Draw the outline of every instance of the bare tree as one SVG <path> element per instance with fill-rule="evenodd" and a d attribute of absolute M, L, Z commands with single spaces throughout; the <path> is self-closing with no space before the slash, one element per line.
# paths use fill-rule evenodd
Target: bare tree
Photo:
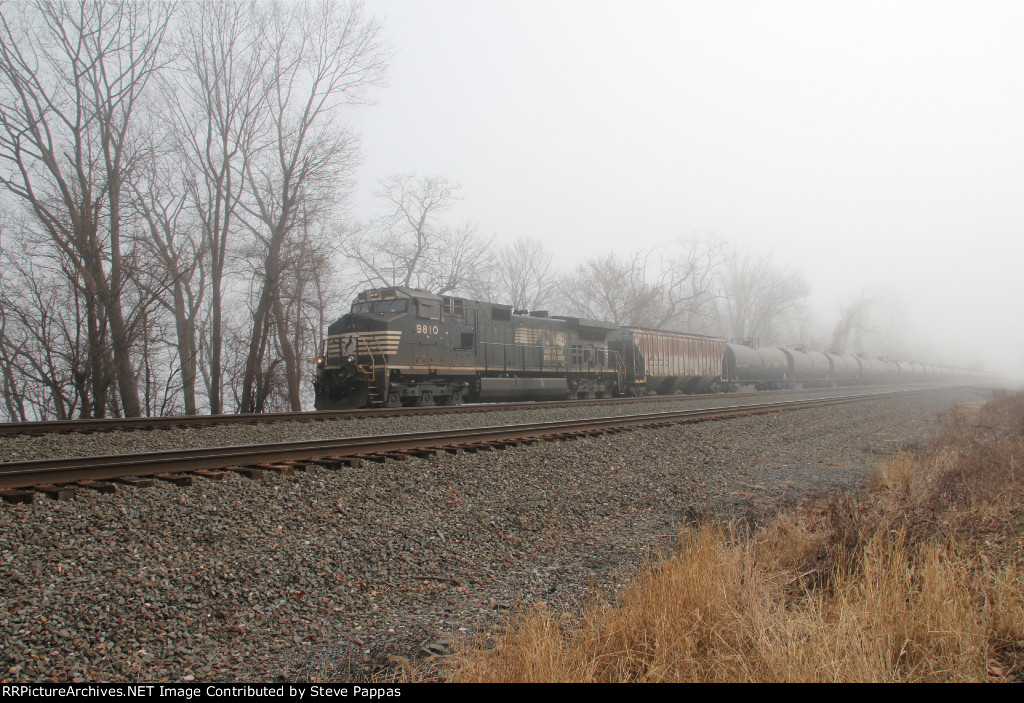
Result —
<path fill-rule="evenodd" d="M 285 278 L 294 274 L 285 255 L 294 236 L 315 218 L 328 216 L 346 190 L 357 159 L 356 138 L 339 122 L 343 108 L 363 99 L 367 89 L 383 82 L 389 57 L 380 35 L 380 24 L 363 16 L 361 6 L 318 2 L 293 4 L 275 3 L 260 7 L 263 39 L 272 47 L 265 77 L 267 92 L 264 107 L 268 123 L 258 142 L 251 144 L 244 166 L 248 185 L 244 202 L 246 225 L 253 238 L 250 252 L 259 252 L 260 268 L 240 398 L 242 412 L 261 412 L 267 395 L 264 364 L 273 339 L 284 362 L 290 408 L 301 410 L 300 359 L 287 334 L 287 314 L 281 293 Z"/>
<path fill-rule="evenodd" d="M 702 326 L 714 299 L 714 286 L 720 259 L 720 245 L 709 240 L 679 240 L 672 245 L 634 253 L 624 260 L 613 254 L 588 260 L 561 281 L 560 290 L 570 310 L 577 314 L 629 326 L 692 331 L 689 327 L 698 322 Z"/>
<path fill-rule="evenodd" d="M 797 272 L 776 267 L 770 256 L 755 256 L 734 250 L 726 263 L 723 277 L 721 295 L 721 325 L 724 332 L 734 338 L 759 338 L 762 343 L 781 341 L 777 338 L 781 323 L 785 318 L 799 314 L 810 290 L 802 275 Z"/>
<path fill-rule="evenodd" d="M 14 338 L 17 334 L 10 310 L 11 305 L 7 298 L 6 290 L 7 278 L 4 273 L 8 266 L 4 249 L 4 238 L 8 225 L 7 213 L 0 210 L 0 387 L 3 393 L 5 416 L 8 421 L 27 421 L 26 406 L 26 384 L 22 375 L 17 370 L 17 361 L 24 348 L 20 340 Z"/>
<path fill-rule="evenodd" d="M 154 337 L 152 328 L 159 320 L 147 312 L 142 319 L 143 360 L 149 370 L 151 353 L 150 342 L 165 339 L 176 351 L 184 413 L 194 415 L 198 410 L 196 388 L 198 377 L 198 321 L 207 288 L 207 273 L 205 254 L 210 241 L 192 226 L 196 220 L 190 217 L 189 177 L 185 171 L 187 164 L 176 157 L 177 151 L 172 140 L 160 144 L 152 143 L 147 151 L 147 158 L 136 165 L 130 185 L 133 207 L 138 216 L 139 226 L 135 237 L 139 251 L 145 256 L 149 265 L 137 268 L 133 277 L 139 288 L 166 310 L 173 320 L 174 335 Z M 146 372 L 147 398 L 151 398 L 152 373 Z M 160 413 L 169 408 L 166 398 L 173 394 L 166 388 Z"/>
<path fill-rule="evenodd" d="M 844 346 L 852 351 L 859 351 L 886 356 L 892 358 L 901 358 L 908 350 L 904 334 L 908 325 L 908 314 L 898 293 L 883 288 L 873 290 L 864 294 L 850 305 L 842 309 L 842 314 L 836 326 L 837 332 L 846 331 L 846 335 L 841 338 Z"/>
<path fill-rule="evenodd" d="M 174 130 L 191 174 L 188 184 L 192 210 L 199 221 L 209 262 L 209 317 L 204 327 L 205 372 L 211 414 L 224 411 L 223 385 L 224 305 L 230 238 L 237 229 L 236 216 L 246 185 L 248 158 L 259 151 L 259 138 L 266 139 L 266 102 L 271 53 L 256 4 L 250 2 L 209 2 L 185 3 L 177 37 L 182 71 L 164 80 L 163 89 L 173 110 Z"/>
<path fill-rule="evenodd" d="M 490 267 L 490 239 L 479 236 L 475 225 L 469 224 L 459 227 L 448 226 L 441 218 L 457 198 L 460 186 L 441 176 L 418 177 L 414 174 L 403 174 L 382 180 L 378 195 L 387 206 L 386 214 L 351 234 L 343 250 L 362 270 L 364 286 L 405 286 L 443 294 L 466 290 L 475 286 L 475 276 Z"/>
<path fill-rule="evenodd" d="M 74 281 L 75 268 L 61 261 L 59 254 L 42 248 L 23 235 L 15 248 L 5 247 L 0 256 L 0 317 L 3 329 L 0 335 L 0 348 L 7 405 L 12 419 L 69 419 L 78 413 L 83 418 L 94 415 L 94 405 L 107 405 L 106 390 L 113 381 L 108 363 L 98 364 L 106 372 L 100 379 L 90 375 L 95 356 L 109 357 L 109 347 L 90 343 L 81 305 L 81 286 L 68 286 L 68 280 Z"/>
<path fill-rule="evenodd" d="M 528 310 L 540 310 L 551 304 L 557 285 L 557 275 L 554 267 L 552 254 L 545 250 L 543 243 L 538 240 L 530 238 L 521 238 L 499 251 L 496 264 L 496 301 L 511 304 L 515 309 Z"/>
<path fill-rule="evenodd" d="M 712 236 L 681 238 L 658 252 L 660 261 L 656 284 L 661 293 L 659 311 L 655 319 L 654 327 L 694 333 L 704 332 L 712 323 L 715 315 L 715 304 L 717 297 L 717 288 L 724 256 L 725 243 L 713 237 Z"/>
<path fill-rule="evenodd" d="M 33 0 L 6 6 L 0 21 L 0 140 L 0 157 L 10 169 L 0 175 L 0 183 L 30 209 L 37 222 L 83 283 L 90 345 L 102 347 L 102 328 L 109 324 L 112 359 L 122 412 L 133 417 L 141 413 L 137 378 L 131 352 L 131 335 L 123 304 L 126 275 L 123 267 L 122 226 L 126 215 L 122 201 L 125 182 L 136 157 L 132 116 L 152 75 L 160 66 L 160 49 L 174 5 L 167 3 L 150 3 L 139 0 L 58 2 L 51 0 Z M 102 354 L 94 353 L 93 382 L 104 374 Z M 93 405 L 97 415 L 106 412 L 105 402 Z"/>
<path fill-rule="evenodd" d="M 647 281 L 646 267 L 649 263 L 645 254 L 635 253 L 627 259 L 620 259 L 615 253 L 588 260 L 579 266 L 561 282 L 560 291 L 568 304 L 569 312 L 585 317 L 603 320 L 626 326 L 644 326 L 650 323 L 649 315 L 658 296 L 655 286 Z"/>
<path fill-rule="evenodd" d="M 289 355 L 299 359 L 315 357 L 320 341 L 327 334 L 326 306 L 335 299 L 329 296 L 334 287 L 333 262 L 336 247 L 328 235 L 328 229 L 321 224 L 303 224 L 302 232 L 297 232 L 285 254 L 285 268 L 291 274 L 283 279 L 280 294 L 283 314 L 274 316 L 277 329 L 277 348 L 282 359 Z M 302 378 L 306 368 L 299 364 L 285 367 L 289 405 L 292 389 L 298 388 L 306 391 L 302 399 L 303 406 L 312 401 L 310 384 L 302 385 Z"/>
<path fill-rule="evenodd" d="M 862 296 L 849 304 L 841 307 L 838 319 L 834 325 L 829 345 L 830 349 L 845 349 L 849 343 L 854 342 L 856 346 L 860 347 L 860 336 L 873 332 L 871 320 L 872 309 L 875 303 L 869 296 Z"/>

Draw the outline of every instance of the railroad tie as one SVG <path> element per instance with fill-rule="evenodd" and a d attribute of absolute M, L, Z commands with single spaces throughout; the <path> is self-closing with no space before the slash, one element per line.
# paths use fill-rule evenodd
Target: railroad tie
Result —
<path fill-rule="evenodd" d="M 114 493 L 118 490 L 113 483 L 90 480 L 82 480 L 75 482 L 76 486 L 96 491 L 105 494 Z"/>
<path fill-rule="evenodd" d="M 425 458 L 438 457 L 442 456 L 445 452 L 443 449 L 437 448 L 427 449 L 414 449 L 406 450 L 407 454 L 421 458 Z"/>
<path fill-rule="evenodd" d="M 177 474 L 160 473 L 152 475 L 157 479 L 174 484 L 176 486 L 181 487 L 192 486 L 192 477 L 186 474 Z"/>
<path fill-rule="evenodd" d="M 211 480 L 220 481 L 225 479 L 226 475 L 226 471 L 197 470 L 189 472 L 189 473 Z"/>
<path fill-rule="evenodd" d="M 285 476 L 294 475 L 294 467 L 286 464 L 266 463 L 258 463 L 254 465 L 257 468 L 273 472 Z"/>
<path fill-rule="evenodd" d="M 261 469 L 248 467 L 236 466 L 228 466 L 225 470 L 240 474 L 250 479 L 257 479 L 262 478 L 263 472 Z"/>
<path fill-rule="evenodd" d="M 32 490 L 12 489 L 0 489 L 0 498 L 6 502 L 16 504 L 24 504 L 33 503 L 35 495 Z"/>
<path fill-rule="evenodd" d="M 329 456 L 329 457 L 313 459 L 307 462 L 312 465 L 318 465 L 326 469 L 333 470 L 338 470 L 344 467 L 357 468 L 361 467 L 361 460 L 357 457 L 345 457 Z"/>
<path fill-rule="evenodd" d="M 51 484 L 42 484 L 33 486 L 33 490 L 44 494 L 52 499 L 60 501 L 67 500 L 73 500 L 76 493 L 75 487 L 71 485 L 64 485 L 58 486 Z"/>
<path fill-rule="evenodd" d="M 140 488 L 152 487 L 156 481 L 152 478 L 142 478 L 134 476 L 127 476 L 123 477 L 118 477 L 111 480 L 115 482 Z"/>

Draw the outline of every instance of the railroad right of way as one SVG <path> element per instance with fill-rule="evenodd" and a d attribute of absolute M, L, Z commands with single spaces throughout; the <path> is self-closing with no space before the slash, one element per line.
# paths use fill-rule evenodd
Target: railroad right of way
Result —
<path fill-rule="evenodd" d="M 712 421 L 755 414 L 785 412 L 855 402 L 871 402 L 892 397 L 937 392 L 937 388 L 897 391 L 876 391 L 805 400 L 768 401 L 708 409 L 696 409 L 498 426 L 471 427 L 454 430 L 340 438 L 284 443 L 267 443 L 87 457 L 50 458 L 0 464 L 0 497 L 9 502 L 32 501 L 37 491 L 58 498 L 70 498 L 61 489 L 71 484 L 111 492 L 115 486 L 95 482 L 111 480 L 136 484 L 151 477 L 189 486 L 193 473 L 211 480 L 222 480 L 225 470 L 240 471 L 255 479 L 263 468 L 288 473 L 307 470 L 312 465 L 357 467 L 362 460 L 405 460 L 412 456 L 425 457 L 443 451 L 457 452 L 504 447 L 526 441 L 560 440 L 672 424 Z"/>
<path fill-rule="evenodd" d="M 652 551 L 671 547 L 680 523 L 713 515 L 755 521 L 810 497 L 863 486 L 874 463 L 936 431 L 938 414 L 953 403 L 979 400 L 977 392 L 960 389 L 785 413 L 662 428 L 406 462 L 368 463 L 356 470 L 314 470 L 300 477 L 266 474 L 256 482 L 232 474 L 222 482 L 202 481 L 184 489 L 161 483 L 146 489 L 127 487 L 110 496 L 82 491 L 75 501 L 4 506 L 0 511 L 0 597 L 6 605 L 0 624 L 6 678 L 17 681 L 70 680 L 145 681 L 251 681 L 357 679 L 384 667 L 447 652 L 456 638 L 475 632 L 493 636 L 510 609 L 543 600 L 553 609 L 574 608 L 592 588 L 612 592 Z"/>

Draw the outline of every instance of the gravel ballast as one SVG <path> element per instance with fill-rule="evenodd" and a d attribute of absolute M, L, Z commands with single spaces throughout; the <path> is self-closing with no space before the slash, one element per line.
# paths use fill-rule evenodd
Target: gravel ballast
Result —
<path fill-rule="evenodd" d="M 679 396 L 595 405 L 557 406 L 542 404 L 510 410 L 493 405 L 465 406 L 473 411 L 467 413 L 351 418 L 310 422 L 285 422 L 221 425 L 193 428 L 166 428 L 147 431 L 119 431 L 90 433 L 45 434 L 40 436 L 8 435 L 0 436 L 0 462 L 78 456 L 86 456 L 325 439 L 541 422 L 662 412 L 695 408 L 710 408 L 857 394 L 905 389 L 895 386 L 882 388 L 823 389 L 766 393 Z"/>
<path fill-rule="evenodd" d="M 185 489 L 162 483 L 149 488 L 122 487 L 111 496 L 80 489 L 75 501 L 0 506 L 0 678 L 12 681 L 266 681 L 364 677 L 398 661 L 445 653 L 459 633 L 490 632 L 516 605 L 542 600 L 557 608 L 573 608 L 593 586 L 611 592 L 652 550 L 672 547 L 680 524 L 707 516 L 735 517 L 756 523 L 809 497 L 864 486 L 871 468 L 902 446 L 914 446 L 936 430 L 939 412 L 954 403 L 980 400 L 978 393 L 962 389 L 817 409 L 655 429 L 502 450 L 284 476 L 268 475 L 256 482 L 231 473 L 224 482 L 200 480 Z M 397 418 L 402 431 L 437 429 L 436 419 Z M 473 414 L 477 425 L 515 421 Z M 164 434 L 132 433 L 141 442 Z"/>

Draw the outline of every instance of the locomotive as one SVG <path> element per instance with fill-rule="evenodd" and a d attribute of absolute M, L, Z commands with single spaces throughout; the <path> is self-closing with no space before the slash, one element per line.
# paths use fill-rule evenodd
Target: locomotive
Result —
<path fill-rule="evenodd" d="M 551 316 L 545 311 L 515 311 L 512 306 L 471 300 L 403 287 L 367 290 L 357 295 L 350 312 L 329 326 L 314 377 L 315 405 L 318 410 L 487 402 L 654 395 L 731 391 L 742 385 L 764 389 L 941 380 L 954 370 L 914 364 L 792 348 L 759 347 L 756 339 L 734 344 L 713 337 L 631 327 L 577 317 Z"/>
<path fill-rule="evenodd" d="M 620 392 L 617 356 L 609 351 L 606 337 L 616 326 L 602 322 L 570 317 L 550 317 L 540 310 L 525 315 L 510 306 L 436 295 L 421 290 L 395 287 L 365 291 L 357 296 L 349 313 L 330 325 L 314 381 L 317 409 L 338 409 L 347 407 L 458 404 L 466 401 L 483 402 L 603 397 Z"/>

